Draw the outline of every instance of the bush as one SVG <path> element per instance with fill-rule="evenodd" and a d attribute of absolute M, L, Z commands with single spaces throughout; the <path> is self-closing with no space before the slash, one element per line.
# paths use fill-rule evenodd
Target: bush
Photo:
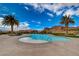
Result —
<path fill-rule="evenodd" d="M 0 32 L 0 35 L 5 34 L 9 34 L 11 32 Z"/>
<path fill-rule="evenodd" d="M 21 34 L 23 33 L 20 32 L 16 33 L 16 35 L 23 35 Z"/>
<path fill-rule="evenodd" d="M 79 38 L 79 36 L 73 35 L 72 36 L 68 36 L 66 37 L 78 38 Z"/>
<path fill-rule="evenodd" d="M 64 36 L 66 34 L 64 33 L 51 33 L 54 35 L 60 36 Z"/>
<path fill-rule="evenodd" d="M 75 36 L 77 34 L 69 33 L 68 36 Z"/>
<path fill-rule="evenodd" d="M 23 33 L 19 32 L 14 33 L 16 32 L 12 33 L 9 33 L 10 36 L 16 36 L 23 35 L 21 34 Z"/>

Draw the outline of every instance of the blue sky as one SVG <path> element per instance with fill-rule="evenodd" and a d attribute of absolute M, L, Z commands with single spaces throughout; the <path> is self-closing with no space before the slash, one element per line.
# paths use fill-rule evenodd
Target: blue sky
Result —
<path fill-rule="evenodd" d="M 22 4 L 24 3 L 3 3 L 5 4 L 0 4 L 0 23 L 3 19 L 2 16 L 4 16 L 8 14 L 13 15 L 15 15 L 16 19 L 19 20 L 20 24 L 18 28 L 18 29 L 23 30 L 24 28 L 24 30 L 28 29 L 41 30 L 47 27 L 48 28 L 50 28 L 54 26 L 64 26 L 59 23 L 62 16 L 67 15 L 71 15 L 71 17 L 75 20 L 75 24 L 73 25 L 70 24 L 70 26 L 76 27 L 74 26 L 79 26 L 79 4 L 75 3 L 77 4 L 62 3 L 53 3 L 55 4 L 51 3 L 45 3 L 47 4 L 43 3 L 39 3 L 41 4 L 36 3 L 32 4 L 34 3 L 28 3 L 30 4 L 26 3 Z M 0 29 L 9 28 L 11 27 L 9 26 L 4 27 L 1 23 L 0 25 Z M 13 28 L 17 29 L 16 26 Z"/>

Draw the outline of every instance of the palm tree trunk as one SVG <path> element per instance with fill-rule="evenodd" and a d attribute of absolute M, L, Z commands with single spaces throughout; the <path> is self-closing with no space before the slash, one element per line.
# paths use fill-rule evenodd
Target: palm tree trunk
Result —
<path fill-rule="evenodd" d="M 66 26 L 66 34 L 65 34 L 67 37 L 68 33 L 68 23 Z"/>
<path fill-rule="evenodd" d="M 13 25 L 11 25 L 11 33 L 13 33 Z"/>

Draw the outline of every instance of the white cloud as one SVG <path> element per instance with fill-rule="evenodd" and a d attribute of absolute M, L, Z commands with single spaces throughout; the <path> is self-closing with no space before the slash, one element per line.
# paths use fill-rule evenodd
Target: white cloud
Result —
<path fill-rule="evenodd" d="M 3 19 L 4 18 L 0 17 L 0 26 L 2 26 L 2 23 Z"/>
<path fill-rule="evenodd" d="M 33 20 L 31 22 L 39 24 L 41 24 L 41 22 L 39 20 L 38 22 Z"/>
<path fill-rule="evenodd" d="M 70 16 L 74 15 L 79 16 L 79 7 L 77 10 L 73 10 L 72 8 L 67 10 L 66 10 L 64 14 L 62 15 L 72 15 Z"/>
<path fill-rule="evenodd" d="M 29 8 L 25 6 L 25 9 L 28 10 L 29 10 Z"/>
<path fill-rule="evenodd" d="M 57 11 L 56 15 L 61 15 L 62 14 L 64 10 L 60 11 Z"/>
<path fill-rule="evenodd" d="M 14 29 L 15 31 L 20 30 L 26 30 L 30 29 L 29 24 L 26 22 L 20 22 L 19 26 L 17 27 L 15 24 Z"/>
<path fill-rule="evenodd" d="M 75 14 L 75 11 L 71 9 L 66 10 L 68 11 L 64 11 L 66 12 L 62 15 L 71 15 L 71 16 Z"/>
<path fill-rule="evenodd" d="M 15 15 L 17 13 L 13 12 L 12 11 L 12 15 Z"/>
<path fill-rule="evenodd" d="M 33 19 L 32 22 L 35 22 Z"/>
<path fill-rule="evenodd" d="M 17 27 L 18 26 L 14 25 L 14 31 L 21 30 L 26 30 L 30 29 L 29 24 L 26 22 L 20 22 L 19 26 Z M 11 27 L 9 26 L 3 26 L 2 24 L 3 18 L 0 18 L 0 31 L 10 31 L 11 29 Z"/>
<path fill-rule="evenodd" d="M 76 15 L 79 16 L 79 7 L 75 12 Z"/>
<path fill-rule="evenodd" d="M 49 15 L 51 17 L 55 16 L 54 15 L 50 13 L 47 13 L 47 15 Z"/>
<path fill-rule="evenodd" d="M 0 14 L 3 16 L 9 15 L 7 14 Z"/>
<path fill-rule="evenodd" d="M 59 15 L 62 14 L 63 10 L 61 10 L 59 11 L 59 9 L 63 8 L 63 7 L 68 7 L 68 9 L 70 9 L 71 8 L 71 6 L 74 6 L 75 7 L 79 6 L 79 4 L 78 3 L 75 4 L 75 3 L 54 3 L 54 4 L 49 4 L 49 3 L 30 3 L 29 5 L 33 6 L 35 10 L 38 10 L 39 12 L 43 12 L 45 9 L 48 9 L 48 10 L 52 11 L 57 14 L 56 15 Z M 68 11 L 71 14 L 74 14 L 70 12 L 74 12 L 71 10 L 66 11 L 65 14 L 67 13 L 68 14 Z M 75 13 L 76 15 L 78 14 L 79 15 L 77 12 L 79 12 L 78 10 L 76 13 Z M 26 4 L 27 5 L 27 4 Z M 77 13 L 77 14 L 76 13 Z"/>
<path fill-rule="evenodd" d="M 3 18 L 1 16 L 0 19 L 0 31 L 5 31 L 6 30 L 4 26 L 5 25 L 2 25 Z"/>
<path fill-rule="evenodd" d="M 47 20 L 50 22 L 53 20 L 49 19 Z"/>
<path fill-rule="evenodd" d="M 29 24 L 26 22 L 20 22 L 19 26 L 17 28 L 15 25 L 15 30 L 25 30 L 30 29 Z"/>
<path fill-rule="evenodd" d="M 28 4 L 28 5 L 30 5 L 34 7 L 34 9 L 39 10 L 39 12 L 41 11 L 42 13 L 46 9 L 50 10 L 50 11 L 53 11 L 56 12 L 57 10 L 63 6 L 62 4 L 58 3 L 53 4 L 52 5 L 48 3 L 48 4 L 47 3 L 30 3 L 30 4 Z M 27 5 L 27 4 L 26 4 Z"/>
<path fill-rule="evenodd" d="M 34 7 L 34 9 L 40 12 L 43 12 L 44 10 L 44 8 L 42 8 L 42 4 L 37 3 L 33 3 L 29 4 L 28 2 L 28 5 L 30 5 Z M 24 4 L 27 5 L 27 3 Z"/>
<path fill-rule="evenodd" d="M 25 26 L 23 25 L 27 26 L 30 25 L 26 22 L 21 22 L 19 26 Z"/>
<path fill-rule="evenodd" d="M 39 24 L 41 24 L 41 22 L 36 22 Z"/>

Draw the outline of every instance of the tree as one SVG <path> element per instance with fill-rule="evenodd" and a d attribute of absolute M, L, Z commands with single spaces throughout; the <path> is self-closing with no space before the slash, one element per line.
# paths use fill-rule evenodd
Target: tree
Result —
<path fill-rule="evenodd" d="M 15 19 L 15 17 L 11 15 L 7 15 L 3 17 L 5 18 L 4 19 L 2 23 L 3 25 L 7 25 L 11 26 L 11 33 L 13 33 L 13 26 L 16 25 L 18 26 L 19 25 L 19 21 Z"/>
<path fill-rule="evenodd" d="M 62 17 L 61 20 L 60 24 L 64 24 L 65 26 L 66 35 L 68 35 L 68 30 L 69 24 L 74 24 L 75 23 L 74 19 L 69 16 L 71 15 L 66 16 L 68 15 L 66 15 Z"/>

